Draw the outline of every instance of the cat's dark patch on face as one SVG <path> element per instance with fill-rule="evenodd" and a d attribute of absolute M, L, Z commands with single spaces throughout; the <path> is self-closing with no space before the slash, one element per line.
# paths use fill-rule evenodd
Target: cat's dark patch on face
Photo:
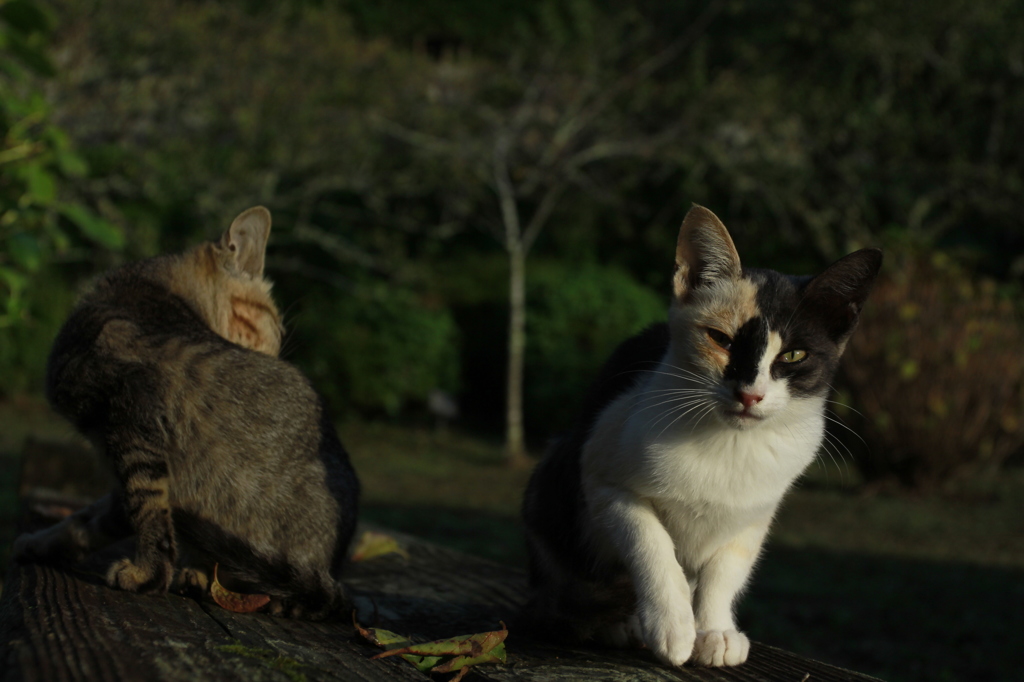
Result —
<path fill-rule="evenodd" d="M 779 333 L 785 342 L 785 330 L 790 324 L 792 316 L 799 303 L 798 288 L 790 278 L 773 271 L 760 269 L 748 269 L 743 273 L 747 278 L 754 282 L 757 288 L 756 299 L 757 306 L 767 323 L 769 330 Z"/>
<path fill-rule="evenodd" d="M 757 316 L 752 318 L 742 325 L 733 338 L 730 349 L 730 358 L 723 375 L 724 381 L 735 381 L 738 386 L 753 384 L 757 377 L 759 364 L 767 349 L 769 336 L 769 330 L 765 317 Z"/>
<path fill-rule="evenodd" d="M 814 278 L 805 276 L 788 276 L 769 270 L 753 269 L 743 273 L 757 285 L 756 302 L 766 321 L 768 329 L 779 334 L 782 341 L 781 353 L 803 349 L 807 354 L 806 359 L 796 363 L 785 363 L 776 358 L 772 364 L 771 377 L 776 380 L 783 379 L 787 381 L 790 392 L 794 397 L 807 397 L 821 395 L 828 390 L 830 377 L 834 375 L 841 351 L 828 332 L 826 322 L 817 306 L 809 304 L 804 295 L 807 285 Z"/>

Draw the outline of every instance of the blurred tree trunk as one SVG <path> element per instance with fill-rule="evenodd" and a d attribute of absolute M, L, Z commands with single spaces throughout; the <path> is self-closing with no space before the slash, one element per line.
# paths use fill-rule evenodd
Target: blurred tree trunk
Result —
<path fill-rule="evenodd" d="M 525 467 L 529 461 L 526 454 L 523 413 L 524 364 L 526 341 L 526 307 L 525 270 L 526 256 L 538 225 L 538 214 L 532 220 L 524 240 L 514 188 L 508 169 L 508 156 L 513 137 L 513 131 L 509 129 L 498 135 L 494 149 L 493 162 L 494 187 L 498 196 L 504 232 L 504 246 L 509 258 L 509 310 L 508 349 L 506 396 L 506 449 L 507 463 L 512 467 Z"/>
<path fill-rule="evenodd" d="M 415 108 L 418 123 L 436 117 L 438 134 L 384 119 L 379 123 L 388 134 L 428 154 L 451 159 L 453 169 L 461 166 L 495 193 L 501 218 L 487 226 L 509 257 L 509 314 L 506 398 L 506 462 L 513 467 L 528 465 L 523 407 L 526 339 L 526 260 L 535 241 L 545 228 L 566 191 L 574 191 L 606 206 L 620 208 L 627 203 L 619 188 L 636 184 L 626 180 L 645 173 L 650 163 L 688 127 L 685 119 L 674 117 L 648 125 L 635 111 L 650 109 L 646 89 L 653 75 L 678 59 L 696 40 L 725 5 L 725 0 L 713 0 L 683 34 L 658 50 L 651 44 L 651 56 L 634 61 L 636 44 L 627 53 L 608 52 L 607 41 L 589 40 L 579 54 L 587 57 L 577 62 L 567 58 L 556 45 L 541 45 L 528 61 L 515 54 L 500 71 L 482 68 L 474 72 L 470 63 L 461 66 L 502 96 L 493 103 L 465 97 L 468 107 L 455 115 L 453 105 L 459 98 L 426 102 L 435 115 L 425 115 L 422 102 Z M 442 79 L 434 90 L 440 94 L 453 86 Z M 475 80 L 464 74 L 465 83 Z"/>
<path fill-rule="evenodd" d="M 524 444 L 523 409 L 523 381 L 526 338 L 525 253 L 519 244 L 509 251 L 510 278 L 509 282 L 510 292 L 508 347 L 508 365 L 506 419 L 506 445 L 507 459 L 510 466 L 517 467 L 525 466 L 528 462 Z"/>

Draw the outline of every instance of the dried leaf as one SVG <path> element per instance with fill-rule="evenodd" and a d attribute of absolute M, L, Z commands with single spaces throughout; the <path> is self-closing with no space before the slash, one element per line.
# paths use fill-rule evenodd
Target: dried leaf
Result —
<path fill-rule="evenodd" d="M 423 643 L 415 643 L 399 649 L 390 650 L 377 655 L 373 658 L 381 658 L 393 655 L 408 654 L 414 654 L 422 656 L 462 656 L 479 657 L 490 653 L 495 647 L 503 642 L 507 636 L 508 632 L 503 623 L 503 629 L 498 631 L 479 633 Z"/>
<path fill-rule="evenodd" d="M 459 682 L 470 672 L 470 668 L 466 667 L 459 671 L 458 674 L 453 677 L 449 682 Z"/>
<path fill-rule="evenodd" d="M 445 673 L 457 671 L 473 666 L 488 663 L 500 663 L 504 664 L 506 661 L 506 653 L 504 643 L 500 643 L 490 651 L 474 657 L 468 656 L 457 656 L 431 669 L 430 672 L 439 673 Z"/>
<path fill-rule="evenodd" d="M 379 628 L 363 628 L 353 619 L 354 625 L 362 636 L 373 644 L 386 649 L 403 647 L 411 643 L 408 639 L 396 633 Z"/>
<path fill-rule="evenodd" d="M 219 563 L 214 565 L 213 578 L 210 587 L 211 595 L 216 603 L 224 609 L 237 613 L 250 613 L 258 610 L 270 601 L 270 596 L 263 594 L 243 594 L 230 591 L 225 588 L 219 583 L 217 575 Z"/>
<path fill-rule="evenodd" d="M 468 635 L 422 643 L 412 643 L 407 639 L 395 633 L 377 628 L 363 628 L 358 624 L 353 611 L 353 624 L 361 635 L 372 643 L 388 649 L 372 658 L 377 659 L 398 655 L 411 663 L 421 672 L 443 673 L 460 672 L 455 679 L 461 679 L 471 666 L 487 663 L 506 663 L 506 652 L 504 643 L 509 631 L 502 621 L 502 630 Z"/>
<path fill-rule="evenodd" d="M 355 612 L 353 612 L 353 623 L 359 633 L 374 645 L 387 649 L 397 649 L 407 646 L 412 643 L 406 638 L 393 632 L 379 628 L 362 628 L 355 619 Z M 412 654 L 401 654 L 403 658 L 412 664 L 421 672 L 428 672 L 443 658 L 439 656 L 423 656 Z"/>
<path fill-rule="evenodd" d="M 380 556 L 392 553 L 397 553 L 405 558 L 409 558 L 408 552 L 402 548 L 394 537 L 384 534 L 371 531 L 365 531 L 357 542 L 352 557 L 352 562 L 363 561 Z"/>

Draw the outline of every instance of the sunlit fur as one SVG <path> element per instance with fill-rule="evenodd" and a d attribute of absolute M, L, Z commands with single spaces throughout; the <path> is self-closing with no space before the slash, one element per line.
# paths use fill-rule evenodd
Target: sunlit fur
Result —
<path fill-rule="evenodd" d="M 279 354 L 283 331 L 280 314 L 270 294 L 273 284 L 260 273 L 255 273 L 236 266 L 233 254 L 225 244 L 226 235 L 221 241 L 204 243 L 181 254 L 171 255 L 152 260 L 144 275 L 159 282 L 191 304 L 210 328 L 224 338 L 237 344 L 275 357 Z"/>
<path fill-rule="evenodd" d="M 108 567 L 108 584 L 129 591 L 165 591 L 172 586 L 205 589 L 214 563 L 223 582 L 273 596 L 271 611 L 319 617 L 338 605 L 344 594 L 338 579 L 354 526 L 359 484 L 320 399 L 302 372 L 278 358 L 283 327 L 263 272 L 264 251 L 270 231 L 270 212 L 258 206 L 240 214 L 219 241 L 204 244 L 178 255 L 166 255 L 126 265 L 103 276 L 75 308 L 54 343 L 47 369 L 47 396 L 55 409 L 74 423 L 109 461 L 120 483 L 114 493 L 50 529 L 19 538 L 13 551 L 19 560 L 75 560 L 121 536 L 136 535 L 136 554 Z"/>
<path fill-rule="evenodd" d="M 789 486 L 814 459 L 825 436 L 825 404 L 831 376 L 882 259 L 877 251 L 866 250 L 845 258 L 817 278 L 793 278 L 764 270 L 743 270 L 725 228 L 708 210 L 695 206 L 681 228 L 673 296 L 667 329 L 654 328 L 626 342 L 609 361 L 576 429 L 553 447 L 532 477 L 523 506 L 531 557 L 532 614 L 536 620 L 554 623 L 581 639 L 593 638 L 611 644 L 642 643 L 667 664 L 679 665 L 690 659 L 705 665 L 737 665 L 746 660 L 750 643 L 733 621 L 733 604 L 750 574 L 779 503 Z M 783 364 L 781 354 L 806 349 L 806 360 Z M 729 351 L 708 336 L 708 327 L 731 338 Z"/>

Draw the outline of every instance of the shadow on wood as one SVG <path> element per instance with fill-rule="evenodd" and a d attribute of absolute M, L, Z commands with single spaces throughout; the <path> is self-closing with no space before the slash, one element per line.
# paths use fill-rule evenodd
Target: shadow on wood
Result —
<path fill-rule="evenodd" d="M 365 682 L 430 679 L 398 657 L 370 660 L 379 651 L 361 639 L 348 619 L 321 623 L 290 620 L 259 614 L 235 614 L 208 603 L 172 595 L 136 595 L 107 588 L 95 575 L 36 565 L 15 565 L 9 571 L 0 603 L 0 666 L 4 681 L 122 680 L 152 682 L 159 680 L 361 680 Z M 409 555 L 408 559 L 392 554 L 351 565 L 346 575 L 361 624 L 383 627 L 417 639 L 428 640 L 500 628 L 499 620 L 512 624 L 526 593 L 525 573 L 404 536 L 397 536 Z M 572 680 L 646 681 L 675 680 L 774 680 L 818 682 L 863 681 L 875 679 L 754 643 L 748 663 L 733 669 L 666 668 L 646 651 L 557 646 L 538 641 L 512 627 L 507 642 L 509 664 L 481 666 L 464 679 L 513 681 Z"/>

